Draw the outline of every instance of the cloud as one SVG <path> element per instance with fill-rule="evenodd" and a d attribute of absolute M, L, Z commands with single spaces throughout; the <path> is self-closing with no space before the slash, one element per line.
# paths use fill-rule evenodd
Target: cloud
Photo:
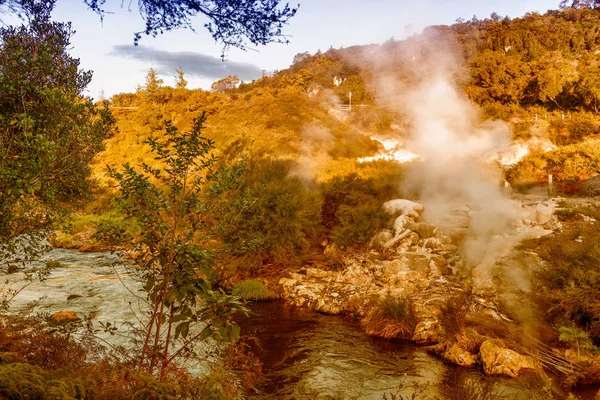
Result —
<path fill-rule="evenodd" d="M 236 75 L 243 80 L 250 80 L 258 78 L 262 75 L 261 69 L 256 65 L 231 61 L 223 61 L 219 58 L 194 52 L 173 52 L 155 49 L 147 46 L 117 45 L 112 48 L 110 55 L 127 58 L 150 63 L 160 75 L 173 75 L 176 69 L 181 66 L 187 76 L 218 80 L 229 75 Z"/>

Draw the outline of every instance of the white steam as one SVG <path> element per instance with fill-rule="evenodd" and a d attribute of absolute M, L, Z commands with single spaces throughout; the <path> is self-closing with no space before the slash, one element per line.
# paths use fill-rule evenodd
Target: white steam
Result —
<path fill-rule="evenodd" d="M 469 209 L 470 223 L 469 232 L 464 243 L 464 253 L 470 265 L 476 265 L 489 256 L 486 252 L 486 243 L 495 235 L 506 232 L 516 218 L 518 208 L 516 203 L 505 196 L 500 169 L 482 161 L 501 148 L 508 148 L 511 144 L 511 133 L 507 124 L 499 121 L 481 121 L 478 109 L 465 96 L 459 86 L 459 77 L 464 75 L 464 69 L 451 44 L 439 36 L 426 34 L 403 43 L 400 48 L 386 49 L 384 45 L 380 56 L 367 61 L 375 73 L 374 84 L 379 103 L 402 115 L 407 120 L 410 127 L 404 149 L 421 157 L 423 161 L 415 163 L 408 169 L 402 188 L 412 188 L 411 192 L 419 193 L 419 201 L 425 205 L 424 218 L 434 223 L 440 223 L 458 209 Z M 393 65 L 402 65 L 401 74 L 389 67 Z"/>
<path fill-rule="evenodd" d="M 308 184 L 314 181 L 315 176 L 319 167 L 326 166 L 330 158 L 328 152 L 331 148 L 333 144 L 333 136 L 325 126 L 313 123 L 304 126 L 300 136 L 301 140 L 298 147 L 298 153 L 295 166 L 290 170 L 291 174 L 297 176 L 304 182 Z"/>

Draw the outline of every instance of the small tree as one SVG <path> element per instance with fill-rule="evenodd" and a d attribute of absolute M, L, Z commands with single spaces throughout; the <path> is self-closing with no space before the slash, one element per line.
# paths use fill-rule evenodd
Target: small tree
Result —
<path fill-rule="evenodd" d="M 562 342 L 567 343 L 571 345 L 575 344 L 576 346 L 578 357 L 580 354 L 580 349 L 589 350 L 593 348 L 593 344 L 588 334 L 583 330 L 579 328 L 573 323 L 571 327 L 567 326 L 563 326 L 559 327 L 559 340 Z"/>
<path fill-rule="evenodd" d="M 197 244 L 203 225 L 202 203 L 199 195 L 205 181 L 206 175 L 211 173 L 215 158 L 211 153 L 213 142 L 201 136 L 202 124 L 205 120 L 204 115 L 196 119 L 191 133 L 182 133 L 168 121 L 163 142 L 150 137 L 147 141 L 156 157 L 157 168 L 143 163 L 140 171 L 125 163 L 123 173 L 109 168 L 109 175 L 118 181 L 125 204 L 125 210 L 129 218 L 135 219 L 141 228 L 141 238 L 135 246 L 134 259 L 140 270 L 150 309 L 144 328 L 144 335 L 139 356 L 139 368 L 151 373 L 160 372 L 161 377 L 169 364 L 187 353 L 197 342 L 210 337 L 221 340 L 238 339 L 240 329 L 232 320 L 234 313 L 245 310 L 237 299 L 222 292 L 213 290 L 208 278 L 210 271 L 210 252 Z"/>
<path fill-rule="evenodd" d="M 157 72 L 152 68 L 150 68 L 146 76 L 145 84 L 141 89 L 145 94 L 151 96 L 155 94 L 162 86 L 164 82 L 163 80 L 159 78 Z"/>
<path fill-rule="evenodd" d="M 188 82 L 184 77 L 184 72 L 181 66 L 176 70 L 177 75 L 176 76 L 176 88 L 181 89 L 183 89 L 187 87 Z"/>

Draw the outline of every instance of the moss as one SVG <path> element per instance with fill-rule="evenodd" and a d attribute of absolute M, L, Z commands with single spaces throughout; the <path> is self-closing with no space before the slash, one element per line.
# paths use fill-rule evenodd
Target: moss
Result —
<path fill-rule="evenodd" d="M 232 290 L 232 294 L 241 298 L 248 301 L 267 301 L 276 299 L 277 295 L 272 291 L 267 288 L 262 282 L 255 280 L 250 280 L 250 279 L 238 283 L 234 286 Z"/>

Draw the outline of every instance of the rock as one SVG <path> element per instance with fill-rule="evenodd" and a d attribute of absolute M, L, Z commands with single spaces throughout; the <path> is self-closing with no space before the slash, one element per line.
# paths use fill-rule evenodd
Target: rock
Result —
<path fill-rule="evenodd" d="M 404 252 L 399 255 L 398 259 L 403 265 L 407 267 L 411 270 L 425 273 L 429 272 L 430 268 L 429 261 L 429 257 L 427 254 L 410 252 Z"/>
<path fill-rule="evenodd" d="M 67 297 L 67 302 L 71 300 L 72 300 L 83 297 L 82 295 L 72 294 Z"/>
<path fill-rule="evenodd" d="M 80 321 L 80 319 L 75 312 L 71 311 L 61 311 L 55 313 L 50 316 L 51 321 L 57 324 L 62 325 L 68 324 L 68 323 Z"/>
<path fill-rule="evenodd" d="M 341 313 L 343 309 L 339 305 L 334 302 L 332 302 L 330 298 L 320 297 L 317 301 L 314 307 L 315 311 L 331 315 L 337 315 Z"/>
<path fill-rule="evenodd" d="M 395 200 L 388 201 L 383 204 L 384 211 L 391 215 L 395 215 L 399 213 L 403 216 L 411 216 L 416 219 L 417 219 L 424 210 L 424 206 L 419 203 L 404 199 L 397 199 Z"/>
<path fill-rule="evenodd" d="M 442 358 L 451 363 L 461 366 L 469 368 L 474 367 L 477 361 L 476 355 L 470 353 L 462 348 L 456 343 L 448 348 L 441 354 Z"/>
<path fill-rule="evenodd" d="M 517 377 L 522 370 L 535 370 L 535 364 L 532 357 L 522 355 L 512 350 L 499 347 L 490 340 L 487 340 L 481 345 L 479 354 L 483 365 L 484 371 L 487 375 L 505 375 L 511 377 Z"/>
<path fill-rule="evenodd" d="M 411 245 L 415 245 L 419 242 L 420 238 L 419 234 L 415 232 L 411 232 L 407 237 L 405 241 Z"/>
<path fill-rule="evenodd" d="M 435 251 L 440 251 L 447 248 L 450 248 L 454 245 L 446 244 L 445 244 L 443 239 L 434 237 L 429 237 L 425 239 L 423 239 L 420 242 L 423 248 L 431 249 Z"/>
<path fill-rule="evenodd" d="M 420 223 L 415 223 L 412 228 L 413 231 L 419 234 L 420 237 L 424 239 L 429 238 L 435 236 L 435 235 L 437 228 L 435 225 L 429 223 L 419 222 Z"/>
<path fill-rule="evenodd" d="M 335 243 L 331 244 L 330 244 L 325 248 L 324 253 L 324 255 L 332 259 L 338 259 L 342 258 L 343 254 L 343 253 Z"/>
<path fill-rule="evenodd" d="M 408 229 L 413 230 L 414 222 L 414 221 L 410 216 L 402 215 L 398 217 L 395 219 L 393 226 L 394 235 L 397 236 L 403 233 Z"/>
<path fill-rule="evenodd" d="M 332 273 L 332 271 L 323 270 L 316 268 L 310 268 L 306 269 L 306 275 L 310 278 L 324 279 L 330 277 Z"/>
<path fill-rule="evenodd" d="M 439 337 L 443 331 L 439 322 L 439 321 L 432 319 L 421 321 L 416 325 L 413 336 L 411 340 L 418 344 L 423 344 L 427 345 L 434 344 L 439 342 Z"/>
<path fill-rule="evenodd" d="M 384 245 L 388 242 L 393 238 L 393 234 L 392 231 L 388 230 L 383 230 L 378 233 L 372 238 L 370 243 L 370 247 L 380 250 L 384 248 Z"/>
<path fill-rule="evenodd" d="M 535 220 L 537 223 L 542 225 L 548 223 L 552 218 L 554 214 L 555 208 L 553 205 L 546 205 L 541 203 L 536 205 L 535 210 Z"/>

